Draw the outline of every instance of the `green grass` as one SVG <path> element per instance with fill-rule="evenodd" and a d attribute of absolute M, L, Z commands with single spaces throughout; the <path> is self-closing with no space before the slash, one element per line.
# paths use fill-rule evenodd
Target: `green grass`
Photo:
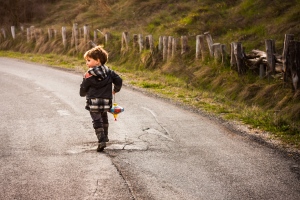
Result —
<path fill-rule="evenodd" d="M 38 63 L 55 67 L 77 70 L 84 70 L 85 64 L 84 60 L 68 56 L 59 55 L 53 54 L 41 54 L 25 53 L 6 51 L 0 51 L 0 56 L 3 57 L 7 57 L 28 61 Z"/>

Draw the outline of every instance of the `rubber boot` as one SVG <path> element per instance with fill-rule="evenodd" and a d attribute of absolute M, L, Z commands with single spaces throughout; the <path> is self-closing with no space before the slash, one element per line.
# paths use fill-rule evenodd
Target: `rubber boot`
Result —
<path fill-rule="evenodd" d="M 103 124 L 104 132 L 105 138 L 105 142 L 109 142 L 108 135 L 108 128 L 109 124 Z"/>
<path fill-rule="evenodd" d="M 102 152 L 106 146 L 105 138 L 104 129 L 102 128 L 97 128 L 99 129 L 95 129 L 96 134 L 98 139 L 99 144 L 98 145 L 97 152 Z"/>

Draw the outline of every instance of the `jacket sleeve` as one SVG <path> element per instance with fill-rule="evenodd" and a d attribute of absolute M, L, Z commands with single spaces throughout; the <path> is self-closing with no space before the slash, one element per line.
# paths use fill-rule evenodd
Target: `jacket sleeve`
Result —
<path fill-rule="evenodd" d="M 113 89 L 115 92 L 119 92 L 121 89 L 122 85 L 122 81 L 123 81 L 121 77 L 116 73 L 113 71 L 111 71 L 112 80 L 114 85 Z"/>
<path fill-rule="evenodd" d="M 87 94 L 89 87 L 86 79 L 84 77 L 83 80 L 80 86 L 80 90 L 79 93 L 81 97 L 85 97 Z"/>

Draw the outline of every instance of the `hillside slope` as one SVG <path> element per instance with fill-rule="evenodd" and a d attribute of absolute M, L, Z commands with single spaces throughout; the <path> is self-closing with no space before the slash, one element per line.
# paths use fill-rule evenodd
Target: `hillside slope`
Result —
<path fill-rule="evenodd" d="M 92 27 L 119 33 L 126 31 L 132 33 L 151 34 L 156 37 L 160 35 L 170 35 L 175 36 L 201 34 L 208 31 L 212 34 L 215 40 L 224 44 L 241 41 L 247 49 L 260 48 L 264 48 L 264 39 L 276 39 L 278 51 L 282 51 L 282 46 L 284 34 L 294 34 L 296 39 L 300 37 L 300 27 L 299 20 L 300 0 L 281 1 L 277 0 L 167 0 L 62 0 L 32 0 L 28 4 L 28 0 L 10 1 L 0 0 L 0 24 L 3 26 L 9 26 L 13 25 L 18 26 L 21 24 L 45 27 L 54 26 L 54 27 L 69 26 L 76 22 L 80 25 L 88 24 Z"/>
<path fill-rule="evenodd" d="M 59 25 L 70 25 L 74 22 L 81 24 L 88 24 L 101 30 L 107 30 L 111 32 L 120 32 L 127 31 L 132 33 L 151 34 L 155 36 L 164 35 L 171 35 L 175 36 L 200 34 L 209 31 L 217 41 L 226 44 L 235 41 L 243 42 L 244 46 L 250 49 L 264 47 L 264 39 L 275 39 L 278 43 L 278 50 L 281 50 L 284 34 L 294 34 L 296 39 L 300 37 L 300 27 L 299 20 L 300 0 L 294 0 L 289 1 L 271 0 L 183 0 L 108 0 L 59 0 L 47 7 L 48 12 L 45 18 L 39 18 L 31 23 L 42 25 L 40 26 Z"/>

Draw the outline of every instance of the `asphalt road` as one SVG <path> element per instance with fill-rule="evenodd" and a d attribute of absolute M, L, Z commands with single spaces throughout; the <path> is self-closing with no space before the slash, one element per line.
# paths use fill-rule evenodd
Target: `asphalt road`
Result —
<path fill-rule="evenodd" d="M 85 100 L 79 96 L 79 85 L 82 79 L 80 74 L 5 58 L 0 58 L 0 106 L 0 179 L 0 199 L 80 199 L 91 200 L 98 199 L 119 200 L 124 199 L 167 200 L 186 199 L 190 200 L 207 199 L 276 199 L 292 200 L 300 199 L 300 162 L 291 154 L 287 154 L 254 141 L 240 134 L 233 133 L 217 121 L 189 111 L 178 106 L 127 87 L 123 88 L 116 96 L 116 102 L 126 110 L 119 115 L 117 121 L 113 121 L 113 116 L 109 115 L 110 124 L 108 148 L 102 153 L 95 152 L 97 145 L 89 114 L 84 108 Z"/>

